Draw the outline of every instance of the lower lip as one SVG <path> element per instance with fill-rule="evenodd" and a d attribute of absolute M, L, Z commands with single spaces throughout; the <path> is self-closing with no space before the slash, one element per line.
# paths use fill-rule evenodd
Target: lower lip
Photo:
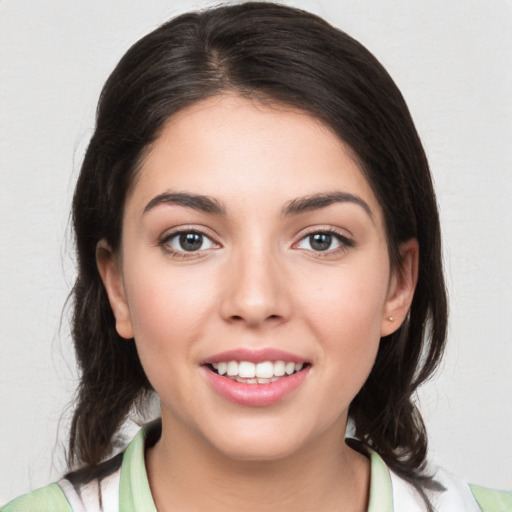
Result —
<path fill-rule="evenodd" d="M 301 385 L 309 371 L 310 365 L 300 371 L 289 376 L 285 376 L 274 382 L 266 384 L 247 384 L 241 383 L 226 377 L 221 376 L 206 367 L 202 368 L 210 384 L 216 392 L 229 401 L 238 405 L 257 407 L 268 406 L 279 402 L 293 392 Z"/>

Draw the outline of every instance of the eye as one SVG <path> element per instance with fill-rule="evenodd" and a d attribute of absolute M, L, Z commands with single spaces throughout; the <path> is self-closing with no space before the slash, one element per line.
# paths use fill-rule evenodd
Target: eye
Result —
<path fill-rule="evenodd" d="M 208 236 L 201 232 L 192 230 L 184 231 L 175 232 L 167 236 L 161 241 L 161 245 L 167 250 L 172 253 L 192 253 L 218 247 L 218 245 Z"/>
<path fill-rule="evenodd" d="M 317 252 L 334 252 L 339 248 L 353 247 L 353 242 L 346 237 L 337 233 L 330 231 L 319 231 L 317 232 L 311 233 L 303 237 L 296 246 L 297 248 Z"/>

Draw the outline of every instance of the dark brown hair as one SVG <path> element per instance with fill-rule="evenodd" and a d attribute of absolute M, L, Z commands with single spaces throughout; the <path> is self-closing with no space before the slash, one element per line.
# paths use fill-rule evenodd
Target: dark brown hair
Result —
<path fill-rule="evenodd" d="M 77 404 L 72 423 L 68 460 L 94 466 L 111 452 L 113 437 L 135 403 L 151 390 L 132 341 L 121 339 L 115 329 L 114 318 L 96 266 L 96 244 L 104 237 L 114 250 L 119 249 L 124 201 L 145 153 L 171 115 L 198 101 L 230 90 L 242 96 L 281 103 L 301 109 L 327 124 L 353 151 L 384 212 L 389 251 L 394 268 L 400 270 L 399 245 L 408 239 L 417 238 L 420 249 L 419 279 L 408 318 L 394 334 L 382 339 L 374 369 L 349 408 L 358 438 L 378 452 L 391 468 L 410 478 L 420 477 L 427 450 L 426 432 L 414 399 L 416 389 L 433 373 L 444 350 L 447 310 L 441 258 L 440 229 L 436 201 L 426 157 L 403 97 L 383 67 L 361 44 L 316 16 L 293 8 L 264 2 L 221 7 L 176 17 L 136 43 L 124 56 L 104 86 L 98 106 L 96 128 L 85 157 L 73 199 L 73 216 L 79 272 L 74 289 L 73 335 L 81 376 Z"/>

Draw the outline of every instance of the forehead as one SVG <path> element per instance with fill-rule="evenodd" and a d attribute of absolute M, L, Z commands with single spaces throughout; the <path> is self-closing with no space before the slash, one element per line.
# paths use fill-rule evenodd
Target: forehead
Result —
<path fill-rule="evenodd" d="M 173 115 L 164 126 L 158 138 L 149 149 L 137 175 L 128 202 L 137 201 L 140 207 L 154 196 L 169 190 L 186 191 L 213 196 L 227 203 L 233 200 L 250 201 L 258 196 L 281 202 L 297 197 L 335 190 L 359 194 L 372 205 L 372 209 L 380 210 L 378 203 L 352 152 L 329 127 L 306 112 L 277 104 L 265 104 L 230 94 L 226 94 L 201 101 Z"/>

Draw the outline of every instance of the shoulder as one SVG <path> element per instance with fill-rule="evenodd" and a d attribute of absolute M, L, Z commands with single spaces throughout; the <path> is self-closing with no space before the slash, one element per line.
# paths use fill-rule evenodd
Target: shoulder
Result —
<path fill-rule="evenodd" d="M 502 491 L 490 489 L 476 485 L 470 484 L 470 487 L 472 492 L 480 506 L 483 512 L 512 512 L 512 491 Z"/>
<path fill-rule="evenodd" d="M 86 468 L 70 473 L 64 478 L 58 482 L 19 497 L 1 508 L 0 512 L 80 512 L 104 510 L 118 510 L 119 500 L 119 491 L 120 469 L 123 453 L 93 468 Z"/>
<path fill-rule="evenodd" d="M 430 486 L 423 489 L 437 512 L 512 512 L 512 492 L 494 490 L 470 484 L 458 478 L 442 468 L 435 468 Z M 416 510 L 415 505 L 420 511 L 420 497 L 415 487 L 394 473 L 390 471 L 393 490 L 394 508 L 395 512 Z"/>
<path fill-rule="evenodd" d="M 1 512 L 72 512 L 72 509 L 63 492 L 58 484 L 54 483 L 52 484 L 21 496 L 17 498 L 1 508 Z"/>
<path fill-rule="evenodd" d="M 439 502 L 446 501 L 446 510 L 459 510 L 453 508 L 451 504 L 460 502 L 465 504 L 468 507 L 473 500 L 476 505 L 475 510 L 483 512 L 512 512 L 512 492 L 494 490 L 471 484 L 469 484 L 453 475 L 447 471 L 442 469 L 437 469 L 433 479 L 443 487 L 439 494 Z M 461 510 L 467 510 L 463 508 Z"/>

